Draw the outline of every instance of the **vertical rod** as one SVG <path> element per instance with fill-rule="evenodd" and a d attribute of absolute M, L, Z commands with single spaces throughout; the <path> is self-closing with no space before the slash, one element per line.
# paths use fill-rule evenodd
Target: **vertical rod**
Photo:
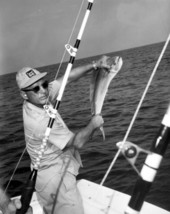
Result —
<path fill-rule="evenodd" d="M 170 142 L 170 106 L 166 114 L 164 115 L 160 128 L 156 137 L 154 140 L 150 150 L 152 152 L 151 153 L 147 155 L 145 162 L 141 170 L 140 175 L 140 176 L 137 181 L 134 188 L 133 193 L 130 200 L 127 208 L 125 212 L 125 214 L 137 214 L 139 213 L 144 202 L 146 196 L 150 189 L 153 182 L 155 178 L 166 150 L 169 142 Z"/>

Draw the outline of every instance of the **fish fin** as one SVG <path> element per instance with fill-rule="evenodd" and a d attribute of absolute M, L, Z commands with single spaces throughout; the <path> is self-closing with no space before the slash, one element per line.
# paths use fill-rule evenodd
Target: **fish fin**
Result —
<path fill-rule="evenodd" d="M 103 127 L 103 126 L 99 128 L 101 132 L 103 137 L 103 141 L 105 141 L 105 133 Z M 97 131 L 95 130 L 94 130 L 91 135 L 89 139 L 90 140 L 92 140 L 93 137 L 95 132 Z"/>
<path fill-rule="evenodd" d="M 103 68 L 100 68 L 96 77 L 94 86 L 93 99 L 92 103 L 93 105 L 94 112 L 95 114 L 99 114 L 101 113 L 104 102 L 106 95 L 107 91 L 108 93 L 108 88 L 110 83 L 112 79 L 112 74 L 109 73 L 107 69 Z"/>
<path fill-rule="evenodd" d="M 101 126 L 100 129 L 101 133 L 102 131 L 103 141 L 105 141 L 105 134 L 103 126 Z"/>
<path fill-rule="evenodd" d="M 90 136 L 89 140 L 92 140 L 93 137 L 96 130 L 97 129 L 93 130 Z"/>
<path fill-rule="evenodd" d="M 90 98 L 91 112 L 93 114 L 95 114 L 95 106 L 94 99 L 95 95 L 96 81 L 97 78 L 99 73 L 99 70 L 97 70 L 93 72 L 92 75 L 90 85 Z"/>

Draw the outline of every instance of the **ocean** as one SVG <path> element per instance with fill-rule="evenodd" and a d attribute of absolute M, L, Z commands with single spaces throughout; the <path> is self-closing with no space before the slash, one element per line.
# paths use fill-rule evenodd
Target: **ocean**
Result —
<path fill-rule="evenodd" d="M 164 42 L 105 54 L 109 56 L 121 56 L 124 62 L 122 68 L 111 83 L 105 100 L 102 112 L 104 120 L 104 127 L 106 139 L 103 143 L 101 132 L 96 131 L 92 139 L 80 150 L 84 167 L 80 171 L 78 179 L 86 179 L 98 183 L 100 183 L 106 172 L 118 149 L 116 143 L 123 140 L 138 104 L 156 63 L 164 44 Z M 13 173 L 25 147 L 22 118 L 22 100 L 16 85 L 15 78 L 15 73 L 0 76 L 0 162 L 1 184 L 5 188 Z M 170 98 L 170 47 L 168 47 L 159 66 L 130 133 L 127 140 L 134 143 L 144 149 L 149 150 L 154 139 L 159 129 L 163 117 L 169 104 Z M 78 81 L 67 86 L 60 106 L 59 111 L 69 128 L 74 132 L 76 132 L 87 124 L 91 117 L 89 95 L 90 73 Z M 146 198 L 147 201 L 170 211 L 170 147 L 169 145 L 157 174 L 154 182 Z M 124 156 L 120 155 L 103 185 L 126 193 L 131 194 L 138 176 Z M 30 160 L 28 154 L 24 153 L 8 188 L 8 192 L 11 197 L 20 194 L 24 184 L 30 172 Z M 48 72 L 48 79 L 53 81 L 59 64 L 55 64 L 38 68 L 39 70 Z M 101 55 L 80 59 L 75 61 L 74 67 L 87 63 L 99 58 Z M 140 170 L 146 156 L 141 154 L 137 160 L 136 165 Z M 64 73 L 67 63 L 63 63 L 59 75 Z"/>

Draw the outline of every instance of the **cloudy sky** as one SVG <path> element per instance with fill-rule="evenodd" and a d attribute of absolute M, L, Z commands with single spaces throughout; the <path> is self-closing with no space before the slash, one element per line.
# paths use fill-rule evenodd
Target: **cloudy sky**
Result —
<path fill-rule="evenodd" d="M 82 0 L 0 0 L 0 74 L 5 74 L 11 72 L 15 72 L 24 66 L 30 66 L 35 67 L 53 64 L 60 62 L 64 51 L 64 46 L 67 42 L 70 36 L 74 23 L 82 2 Z M 88 21 L 78 53 L 76 58 L 81 58 L 111 52 L 158 42 L 165 41 L 170 33 L 170 0 L 94 0 L 93 8 Z M 83 8 L 78 23 L 71 40 L 71 45 L 74 45 L 80 25 L 85 13 L 87 7 L 88 1 L 84 0 Z"/>

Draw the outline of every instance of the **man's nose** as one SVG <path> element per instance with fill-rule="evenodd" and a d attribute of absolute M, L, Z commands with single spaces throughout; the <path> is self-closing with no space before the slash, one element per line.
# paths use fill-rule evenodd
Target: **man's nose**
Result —
<path fill-rule="evenodd" d="M 39 92 L 44 93 L 48 90 L 46 89 L 42 86 L 40 86 L 40 91 Z"/>

